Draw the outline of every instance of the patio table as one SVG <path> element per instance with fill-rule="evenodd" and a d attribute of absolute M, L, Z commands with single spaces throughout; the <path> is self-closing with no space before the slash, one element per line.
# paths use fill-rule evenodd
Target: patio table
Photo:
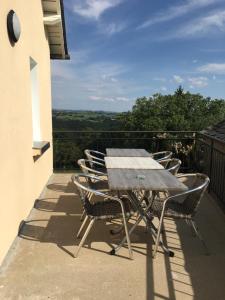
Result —
<path fill-rule="evenodd" d="M 111 148 L 107 148 L 106 151 L 107 156 L 110 157 L 151 157 L 151 154 L 144 149 L 129 149 Z"/>
<path fill-rule="evenodd" d="M 135 191 L 145 191 L 180 192 L 187 191 L 187 186 L 182 183 L 174 176 L 169 172 L 159 163 L 150 157 L 123 157 L 119 156 L 117 157 L 105 157 L 105 160 L 108 176 L 109 189 L 113 190 L 126 192 L 130 200 L 139 213 L 140 215 L 136 222 L 132 227 L 129 232 L 130 235 L 132 232 L 140 222 L 142 219 L 146 224 L 148 229 L 150 229 L 153 235 L 156 236 L 157 230 L 152 222 L 152 215 L 148 211 L 144 209 L 137 197 Z M 125 237 L 120 244 L 116 248 L 111 251 L 111 254 L 115 254 L 122 246 L 125 243 L 126 239 Z M 160 244 L 164 250 L 171 256 L 175 254 L 167 248 L 161 240 Z M 122 148 L 122 153 L 124 152 Z"/>

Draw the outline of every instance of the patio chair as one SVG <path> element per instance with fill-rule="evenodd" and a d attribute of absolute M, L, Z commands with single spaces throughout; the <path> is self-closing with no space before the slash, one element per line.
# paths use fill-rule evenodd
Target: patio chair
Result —
<path fill-rule="evenodd" d="M 195 223 L 194 217 L 195 217 L 199 204 L 209 184 L 210 181 L 207 175 L 196 173 L 198 174 L 186 174 L 176 176 L 179 178 L 190 182 L 188 191 L 182 193 L 171 195 L 164 200 L 160 199 L 155 199 L 151 206 L 150 210 L 153 215 L 159 218 L 159 223 L 153 256 L 155 258 L 160 240 L 160 236 L 163 231 L 163 218 L 170 218 L 184 220 L 192 227 L 196 235 L 200 240 L 206 251 L 206 254 L 209 254 L 208 250 L 205 243 L 200 234 Z"/>
<path fill-rule="evenodd" d="M 159 163 L 173 175 L 177 175 L 178 172 L 182 162 L 180 162 L 182 161 L 176 158 L 171 158 L 173 159 L 169 158 L 171 159 L 167 159 L 159 161 Z"/>
<path fill-rule="evenodd" d="M 104 192 L 109 191 L 108 180 L 105 167 L 102 163 L 95 161 L 84 159 L 79 159 L 77 162 L 82 172 L 85 174 L 93 175 L 102 179 L 96 181 L 96 180 L 92 178 L 88 178 L 87 181 L 89 188 L 96 190 L 98 190 Z M 82 221 L 84 218 L 86 214 L 85 210 L 84 209 L 80 219 Z M 93 195 L 94 194 L 90 194 L 89 200 L 91 200 L 91 198 Z M 100 170 L 99 168 L 101 168 L 101 172 Z M 98 169 L 95 168 L 98 167 Z M 105 170 L 105 172 L 102 171 Z"/>
<path fill-rule="evenodd" d="M 77 238 L 79 238 L 88 220 L 91 221 L 90 222 L 80 242 L 77 250 L 74 256 L 77 257 L 79 252 L 83 245 L 95 221 L 100 220 L 110 220 L 114 218 L 122 218 L 126 236 L 129 253 L 129 256 L 132 260 L 132 252 L 129 234 L 128 231 L 126 218 L 129 218 L 133 213 L 132 207 L 130 202 L 127 197 L 118 197 L 112 196 L 85 186 L 84 184 L 90 180 L 95 180 L 97 181 L 102 180 L 98 177 L 85 174 L 77 174 L 72 177 L 74 183 L 78 189 L 83 207 L 86 213 L 86 216 L 77 234 Z M 94 203 L 90 203 L 89 196 L 91 193 L 103 199 Z"/>
<path fill-rule="evenodd" d="M 152 158 L 159 162 L 163 160 L 166 160 L 171 158 L 172 156 L 172 152 L 170 151 L 163 151 L 159 152 L 151 153 Z"/>
<path fill-rule="evenodd" d="M 84 152 L 88 160 L 102 162 L 100 163 L 105 164 L 104 158 L 106 155 L 106 154 L 95 150 L 91 150 L 88 149 L 84 150 Z"/>
<path fill-rule="evenodd" d="M 94 175 L 95 177 L 99 177 L 102 179 L 96 181 L 96 180 L 92 178 L 88 178 L 88 183 L 90 188 L 92 188 L 96 190 L 109 190 L 108 183 L 108 179 L 105 167 L 104 165 L 98 162 L 84 159 L 79 159 L 77 163 L 84 174 Z M 105 169 L 105 172 L 102 171 L 104 170 L 95 169 L 96 166 Z"/>
<path fill-rule="evenodd" d="M 173 175 L 176 176 L 178 172 L 182 162 L 181 161 L 181 160 L 175 158 L 171 159 L 171 158 L 169 159 L 161 160 L 159 163 L 167 170 Z M 160 198 L 160 195 L 163 194 L 165 198 L 168 194 L 168 192 L 154 191 L 152 193 L 151 201 L 149 201 L 151 199 L 148 199 L 148 205 L 150 207 L 152 202 L 156 196 L 157 197 Z M 144 198 L 145 200 L 146 202 L 146 198 Z"/>

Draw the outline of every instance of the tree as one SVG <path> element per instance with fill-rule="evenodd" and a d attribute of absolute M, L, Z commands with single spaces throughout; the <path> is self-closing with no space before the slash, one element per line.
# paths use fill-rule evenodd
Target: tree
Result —
<path fill-rule="evenodd" d="M 206 98 L 199 94 L 192 94 L 189 92 L 185 92 L 180 85 L 173 95 L 166 95 L 156 94 L 148 98 L 146 97 L 138 98 L 131 111 L 120 115 L 121 128 L 128 130 L 144 130 L 155 131 L 159 130 L 164 131 L 184 131 L 188 130 L 193 131 L 199 131 L 220 121 L 225 118 L 225 100 Z"/>

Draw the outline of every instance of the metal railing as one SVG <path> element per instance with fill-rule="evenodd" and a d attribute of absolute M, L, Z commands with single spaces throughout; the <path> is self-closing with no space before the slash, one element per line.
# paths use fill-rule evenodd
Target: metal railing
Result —
<path fill-rule="evenodd" d="M 209 176 L 211 181 L 210 185 L 210 189 L 225 205 L 225 143 L 223 152 L 215 147 L 215 140 L 211 138 L 194 131 L 111 131 L 54 131 L 53 136 L 54 158 L 54 171 L 70 171 L 79 169 L 76 163 L 78 159 L 84 157 L 84 149 L 94 149 L 103 152 L 108 148 L 143 148 L 150 152 L 155 152 L 165 150 L 171 150 L 176 157 L 182 160 L 181 172 L 197 171 L 205 173 Z"/>
<path fill-rule="evenodd" d="M 225 205 L 225 143 L 221 141 L 206 135 L 198 134 L 198 138 L 196 139 L 195 156 L 195 162 L 197 170 L 204 173 L 208 175 L 210 179 L 209 191 L 214 193 L 221 202 Z"/>
<path fill-rule="evenodd" d="M 195 142 L 196 136 L 196 132 L 192 131 L 187 132 L 183 131 L 170 131 L 166 132 L 162 131 L 56 131 L 53 133 L 54 153 L 54 170 L 72 170 L 77 168 L 76 161 L 84 156 L 84 149 L 94 149 L 105 153 L 106 148 L 143 148 L 150 152 L 155 152 L 163 150 L 170 150 L 174 152 L 174 155 L 182 159 L 183 163 L 183 168 L 189 168 L 192 160 L 192 148 Z M 185 151 L 191 153 L 185 153 Z"/>

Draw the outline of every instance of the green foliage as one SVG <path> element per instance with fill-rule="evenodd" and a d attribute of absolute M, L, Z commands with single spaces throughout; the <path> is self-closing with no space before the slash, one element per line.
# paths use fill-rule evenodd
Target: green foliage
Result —
<path fill-rule="evenodd" d="M 138 98 L 135 104 L 130 112 L 121 113 L 82 111 L 53 111 L 54 148 L 54 169 L 69 170 L 78 168 L 76 161 L 80 158 L 84 157 L 84 149 L 95 149 L 105 153 L 105 148 L 143 148 L 151 152 L 166 150 L 164 149 L 173 151 L 174 155 L 182 160 L 182 169 L 188 170 L 192 169 L 194 140 L 192 134 L 175 133 L 171 134 L 167 133 L 159 134 L 160 133 L 138 132 L 136 131 L 199 131 L 207 127 L 219 122 L 225 118 L 225 101 L 216 99 L 205 98 L 199 94 L 192 94 L 184 91 L 180 86 L 173 95 L 166 95 L 156 94 L 148 98 L 146 97 Z M 119 130 L 124 131 L 135 131 L 133 132 L 118 132 Z M 102 131 L 97 133 L 92 131 Z"/>
<path fill-rule="evenodd" d="M 131 112 L 124 113 L 120 115 L 121 125 L 123 129 L 130 130 L 150 130 L 154 131 L 158 130 L 173 131 L 199 131 L 224 119 L 225 117 L 225 100 L 206 98 L 199 94 L 192 94 L 189 92 L 184 92 L 180 86 L 173 95 L 166 95 L 156 94 L 148 98 L 146 97 L 138 98 Z"/>
<path fill-rule="evenodd" d="M 110 112 L 94 111 L 64 111 L 54 110 L 52 118 L 53 120 L 53 126 L 54 130 L 74 130 L 78 131 L 97 130 L 118 130 L 120 125 L 120 121 L 117 117 L 117 113 Z"/>

